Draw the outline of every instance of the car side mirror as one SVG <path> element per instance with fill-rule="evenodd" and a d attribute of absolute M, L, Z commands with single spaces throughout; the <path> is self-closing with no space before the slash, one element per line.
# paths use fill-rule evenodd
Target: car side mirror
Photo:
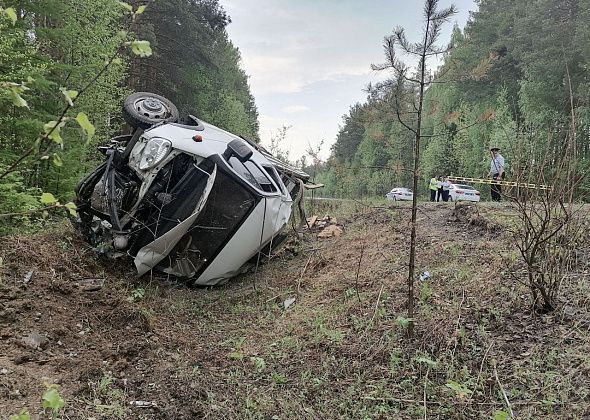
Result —
<path fill-rule="evenodd" d="M 228 161 L 232 156 L 236 156 L 241 162 L 245 162 L 249 160 L 252 156 L 253 152 L 247 144 L 240 140 L 234 138 L 228 145 L 226 150 L 223 154 L 223 157 Z"/>

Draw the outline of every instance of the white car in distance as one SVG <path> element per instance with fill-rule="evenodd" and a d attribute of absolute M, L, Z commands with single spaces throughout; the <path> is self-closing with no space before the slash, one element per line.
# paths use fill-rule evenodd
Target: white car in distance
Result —
<path fill-rule="evenodd" d="M 473 187 L 465 184 L 457 184 L 451 183 L 449 189 L 449 196 L 450 200 L 454 202 L 459 201 L 466 201 L 479 202 L 481 197 L 480 192 Z"/>
<path fill-rule="evenodd" d="M 401 188 L 393 188 L 390 192 L 386 194 L 386 198 L 393 201 L 402 201 L 404 200 L 409 201 L 413 200 L 413 193 L 411 189 L 407 188 L 403 188 L 399 187 Z"/>

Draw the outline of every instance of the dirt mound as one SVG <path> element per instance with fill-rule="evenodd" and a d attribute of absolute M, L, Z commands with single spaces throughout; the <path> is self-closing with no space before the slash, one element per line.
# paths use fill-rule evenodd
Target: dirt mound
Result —
<path fill-rule="evenodd" d="M 481 214 L 477 205 L 476 204 L 456 203 L 453 209 L 452 215 L 454 221 L 474 227 L 489 233 L 497 233 L 501 231 L 501 226 L 487 219 Z"/>

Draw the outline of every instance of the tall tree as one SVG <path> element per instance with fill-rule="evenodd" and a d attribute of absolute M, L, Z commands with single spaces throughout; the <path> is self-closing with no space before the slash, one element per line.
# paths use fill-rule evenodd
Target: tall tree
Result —
<path fill-rule="evenodd" d="M 420 153 L 420 141 L 423 137 L 422 128 L 425 89 L 434 81 L 427 72 L 427 62 L 429 58 L 447 52 L 449 48 L 439 48 L 436 44 L 442 27 L 456 11 L 454 6 L 438 11 L 438 0 L 425 0 L 423 12 L 424 28 L 421 41 L 414 43 L 408 41 L 403 28 L 399 27 L 395 29 L 393 35 L 386 37 L 384 43 L 386 63 L 372 67 L 376 70 L 382 70 L 389 69 L 393 71 L 396 80 L 395 103 L 395 109 L 398 121 L 414 135 L 413 166 L 413 190 L 417 192 L 418 188 Z M 409 336 L 413 336 L 415 259 L 416 253 L 416 233 L 417 193 L 414 193 L 412 204 L 409 264 L 407 284 L 408 294 L 407 310 L 409 322 L 408 332 Z M 397 58 L 398 52 L 418 58 L 418 66 L 415 73 L 411 74 L 411 68 Z M 414 89 L 406 89 L 406 85 L 410 85 Z M 410 119 L 402 115 L 411 115 Z"/>
<path fill-rule="evenodd" d="M 138 91 L 145 90 L 160 94 L 172 100 L 183 114 L 192 114 L 222 128 L 258 141 L 258 112 L 248 84 L 248 77 L 241 67 L 241 57 L 239 51 L 228 38 L 226 27 L 231 20 L 217 0 L 161 0 L 151 3 L 145 12 L 141 25 L 134 29 L 152 43 L 154 55 L 146 60 L 132 60 L 128 87 Z M 135 4 L 143 0 L 134 0 Z"/>

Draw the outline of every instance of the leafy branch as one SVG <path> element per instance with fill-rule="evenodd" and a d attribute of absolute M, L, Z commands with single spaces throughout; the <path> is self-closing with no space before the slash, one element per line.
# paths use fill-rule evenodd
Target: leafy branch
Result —
<path fill-rule="evenodd" d="M 0 173 L 0 180 L 4 178 L 11 173 L 17 170 L 18 166 L 30 156 L 40 149 L 42 145 L 50 141 L 63 146 L 63 140 L 61 137 L 61 130 L 65 125 L 69 119 L 67 116 L 68 111 L 73 108 L 76 102 L 114 63 L 120 63 L 120 50 L 118 50 L 107 60 L 103 66 L 80 91 L 70 90 L 63 88 L 59 89 L 67 102 L 56 120 L 50 121 L 44 125 L 44 132 L 40 134 L 30 147 L 4 171 Z M 7 82 L 0 85 L 11 97 L 15 106 L 22 107 L 27 107 L 27 102 L 19 95 L 29 89 L 25 83 L 17 83 Z M 141 57 L 151 56 L 152 52 L 149 41 L 134 40 L 123 43 L 123 46 L 129 47 L 133 53 Z M 85 113 L 81 112 L 74 118 L 89 140 L 94 136 L 95 129 L 88 117 Z M 120 2 L 128 10 L 132 13 L 133 19 L 145 10 L 145 6 L 139 6 L 135 12 L 132 12 L 132 7 L 126 3 Z M 127 32 L 122 31 L 120 36 L 127 36 Z M 5 13 L 9 9 L 4 9 Z M 32 82 L 32 78 L 28 82 Z M 57 160 L 59 166 L 59 160 Z"/>

